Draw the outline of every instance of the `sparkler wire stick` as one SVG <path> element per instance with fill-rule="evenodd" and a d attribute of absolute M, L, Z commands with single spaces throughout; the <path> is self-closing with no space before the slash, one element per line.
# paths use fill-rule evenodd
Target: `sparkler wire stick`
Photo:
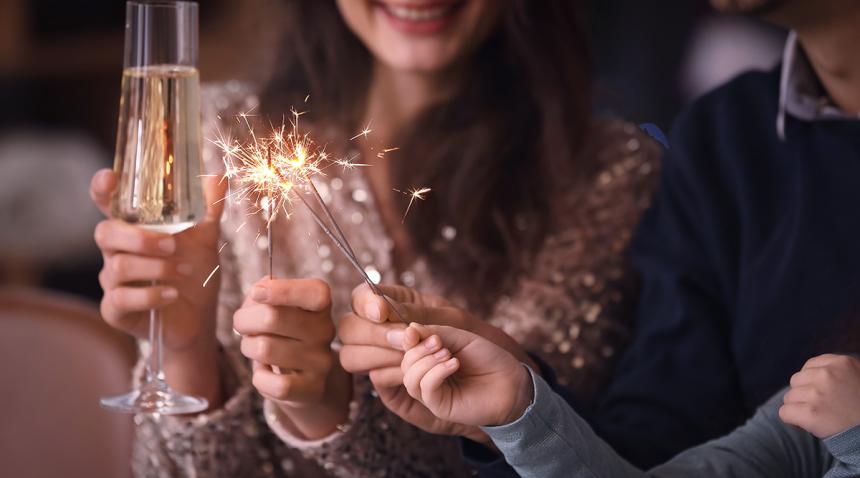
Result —
<path fill-rule="evenodd" d="M 361 275 L 374 294 L 383 299 L 401 322 L 408 325 L 409 322 L 404 318 L 400 311 L 369 277 L 356 258 L 348 241 L 343 234 L 338 224 L 334 219 L 329 209 L 324 203 L 312 185 L 311 187 L 315 192 L 320 204 L 328 217 L 341 236 L 339 239 L 326 224 L 319 215 L 301 194 L 297 193 L 297 195 L 309 211 L 317 224 L 347 259 L 351 264 Z"/>

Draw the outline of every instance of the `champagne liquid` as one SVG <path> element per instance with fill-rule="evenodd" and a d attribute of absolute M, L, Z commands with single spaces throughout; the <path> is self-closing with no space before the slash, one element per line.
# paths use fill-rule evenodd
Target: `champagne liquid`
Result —
<path fill-rule="evenodd" d="M 199 75 L 196 68 L 168 65 L 126 69 L 123 75 L 117 144 L 114 166 L 119 181 L 112 205 L 112 215 L 127 222 L 161 232 L 175 233 L 190 227 L 202 219 L 206 207 L 203 195 L 201 176 L 199 82 Z"/>

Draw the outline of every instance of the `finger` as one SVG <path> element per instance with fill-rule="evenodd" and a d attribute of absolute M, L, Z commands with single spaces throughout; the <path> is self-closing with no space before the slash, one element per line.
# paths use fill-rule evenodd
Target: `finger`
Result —
<path fill-rule="evenodd" d="M 329 285 L 324 281 L 317 279 L 271 280 L 266 278 L 256 283 L 249 296 L 254 302 L 277 306 L 285 306 L 296 307 L 313 312 L 327 311 L 331 305 L 331 291 Z"/>
<path fill-rule="evenodd" d="M 324 390 L 325 385 L 323 378 L 312 375 L 291 371 L 279 375 L 265 367 L 257 367 L 253 373 L 252 384 L 262 395 L 271 400 L 285 402 L 309 403 L 318 400 Z"/>
<path fill-rule="evenodd" d="M 790 404 L 785 404 L 781 406 L 778 412 L 780 417 L 784 423 L 805 428 L 809 424 L 814 422 L 814 418 L 813 407 L 806 403 L 794 403 Z"/>
<path fill-rule="evenodd" d="M 158 309 L 171 304 L 179 297 L 179 291 L 169 286 L 158 285 L 149 287 L 119 287 L 106 291 L 103 301 L 102 313 L 106 316 L 124 315 L 133 312 L 141 312 L 153 309 Z"/>
<path fill-rule="evenodd" d="M 441 398 L 440 394 L 442 385 L 446 379 L 454 374 L 459 369 L 460 363 L 456 357 L 452 357 L 434 365 L 423 377 L 420 382 L 419 387 L 421 391 L 421 402 L 428 404 L 438 404 Z"/>
<path fill-rule="evenodd" d="M 338 323 L 338 337 L 343 344 L 360 345 L 370 345 L 385 348 L 395 348 L 402 351 L 402 339 L 396 333 L 401 333 L 405 329 L 405 325 L 397 323 L 389 323 L 377 324 L 361 318 L 354 314 L 348 314 Z M 395 333 L 389 340 L 390 332 Z"/>
<path fill-rule="evenodd" d="M 341 364 L 345 370 L 351 373 L 358 373 L 363 374 L 375 369 L 399 366 L 403 357 L 403 353 L 389 348 L 382 348 L 370 346 L 350 345 L 346 345 L 341 348 L 339 355 Z"/>
<path fill-rule="evenodd" d="M 122 252 L 147 256 L 166 257 L 174 253 L 176 249 L 176 241 L 171 235 L 159 233 L 131 225 L 119 220 L 104 220 L 96 226 L 94 234 L 95 241 L 104 254 Z"/>
<path fill-rule="evenodd" d="M 117 179 L 116 175 L 112 169 L 103 169 L 96 172 L 91 181 L 90 188 L 90 196 L 92 200 L 101 212 L 106 216 L 110 216 L 110 206 L 112 195 L 116 187 Z"/>
<path fill-rule="evenodd" d="M 219 175 L 217 176 L 208 176 L 203 178 L 203 186 L 204 194 L 207 206 L 206 215 L 203 222 L 219 222 L 225 206 L 225 196 L 227 191 L 228 183 L 226 177 Z"/>
<path fill-rule="evenodd" d="M 386 301 L 383 297 L 378 296 L 367 284 L 361 284 L 352 291 L 352 307 L 354 312 L 361 317 L 374 322 L 399 321 L 397 313 L 391 309 L 389 302 L 396 307 L 402 316 L 408 321 L 424 322 L 422 318 L 428 308 L 449 306 L 448 302 L 438 296 L 423 295 L 413 289 L 407 287 L 394 285 L 378 285 L 379 290 L 390 300 Z"/>
<path fill-rule="evenodd" d="M 837 380 L 835 371 L 829 366 L 806 368 L 792 375 L 790 382 L 791 387 L 798 387 L 807 385 L 824 386 L 828 386 L 833 384 Z"/>
<path fill-rule="evenodd" d="M 802 386 L 793 387 L 784 395 L 783 400 L 785 404 L 796 403 L 810 403 L 816 401 L 820 396 L 818 389 L 810 385 L 804 385 Z"/>
<path fill-rule="evenodd" d="M 252 360 L 271 366 L 276 366 L 282 369 L 302 371 L 321 371 L 330 369 L 332 359 L 331 355 L 327 350 L 301 343 L 291 339 L 276 336 L 259 335 L 255 336 L 246 336 L 242 338 L 240 348 L 241 354 Z"/>
<path fill-rule="evenodd" d="M 373 369 L 369 371 L 369 377 L 374 387 L 378 389 L 380 388 L 384 389 L 398 387 L 403 384 L 403 373 L 400 366 L 396 366 Z"/>
<path fill-rule="evenodd" d="M 437 336 L 432 336 L 406 351 L 403 357 L 401 364 L 402 371 L 406 374 L 409 369 L 418 361 L 438 351 L 442 348 L 441 342 Z"/>
<path fill-rule="evenodd" d="M 179 276 L 190 276 L 193 272 L 193 266 L 184 263 L 177 265 L 168 260 L 120 253 L 105 257 L 105 266 L 100 277 L 102 287 L 106 289 L 133 282 L 150 281 L 174 279 Z"/>
<path fill-rule="evenodd" d="M 454 327 L 439 325 L 425 325 L 421 335 L 433 334 L 439 337 L 443 345 L 454 353 L 458 353 L 463 348 L 470 343 L 480 337 L 474 333 Z"/>
<path fill-rule="evenodd" d="M 233 322 L 233 328 L 241 335 L 267 335 L 280 336 L 312 344 L 329 344 L 334 338 L 334 324 L 326 317 L 322 317 L 317 313 L 309 312 L 302 309 L 287 307 L 276 307 L 264 304 L 257 304 L 251 303 L 240 308 L 234 313 Z"/>
<path fill-rule="evenodd" d="M 429 370 L 436 365 L 449 359 L 451 355 L 447 349 L 442 348 L 434 353 L 423 357 L 413 363 L 409 368 L 404 370 L 404 374 L 403 383 L 410 395 L 417 400 L 422 400 L 422 392 L 420 386 L 422 380 Z"/>
<path fill-rule="evenodd" d="M 804 364 L 803 369 L 824 367 L 839 361 L 841 355 L 831 354 L 823 354 L 810 359 Z"/>

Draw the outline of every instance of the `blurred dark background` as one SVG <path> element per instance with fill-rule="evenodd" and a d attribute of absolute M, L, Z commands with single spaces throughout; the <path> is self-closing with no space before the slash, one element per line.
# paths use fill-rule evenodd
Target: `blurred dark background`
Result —
<path fill-rule="evenodd" d="M 96 277 L 102 261 L 91 240 L 92 228 L 100 217 L 87 198 L 88 178 L 99 167 L 110 166 L 114 144 L 123 48 L 124 1 L 118 0 L 0 0 L 0 252 L 2 284 L 42 286 L 94 299 L 101 297 Z M 639 123 L 654 123 L 666 131 L 673 117 L 688 100 L 748 67 L 766 68 L 778 61 L 783 34 L 748 20 L 714 17 L 705 0 L 589 0 L 582 2 L 598 83 L 597 107 Z M 258 80 L 265 66 L 259 64 L 273 45 L 265 33 L 272 30 L 278 0 L 201 0 L 201 71 L 203 81 Z"/>

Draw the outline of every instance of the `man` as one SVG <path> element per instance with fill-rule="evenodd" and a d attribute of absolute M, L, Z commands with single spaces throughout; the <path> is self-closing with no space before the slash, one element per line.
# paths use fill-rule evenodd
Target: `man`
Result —
<path fill-rule="evenodd" d="M 630 461 L 644 468 L 664 461 L 680 451 L 726 433 L 742 423 L 765 400 L 788 383 L 791 374 L 820 349 L 832 346 L 843 322 L 856 318 L 855 299 L 860 293 L 860 69 L 860 0 L 711 0 L 723 12 L 754 13 L 791 30 L 780 67 L 770 73 L 747 73 L 699 100 L 677 119 L 654 207 L 643 220 L 632 248 L 633 261 L 644 279 L 635 339 L 598 407 L 590 413 L 594 429 Z"/>
<path fill-rule="evenodd" d="M 673 130 L 654 207 L 645 216 L 632 246 L 633 261 L 643 280 L 634 342 L 618 365 L 616 374 L 595 410 L 583 410 L 572 396 L 573 406 L 588 419 L 596 432 L 631 462 L 645 469 L 665 461 L 684 449 L 728 433 L 746 420 L 765 400 L 787 385 L 792 374 L 817 352 L 831 349 L 843 323 L 856 318 L 855 299 L 860 291 L 860 0 L 711 0 L 723 12 L 755 14 L 791 30 L 780 67 L 771 72 L 746 73 L 701 99 L 680 116 Z M 509 475 L 503 464 L 467 451 L 482 476 Z"/>

